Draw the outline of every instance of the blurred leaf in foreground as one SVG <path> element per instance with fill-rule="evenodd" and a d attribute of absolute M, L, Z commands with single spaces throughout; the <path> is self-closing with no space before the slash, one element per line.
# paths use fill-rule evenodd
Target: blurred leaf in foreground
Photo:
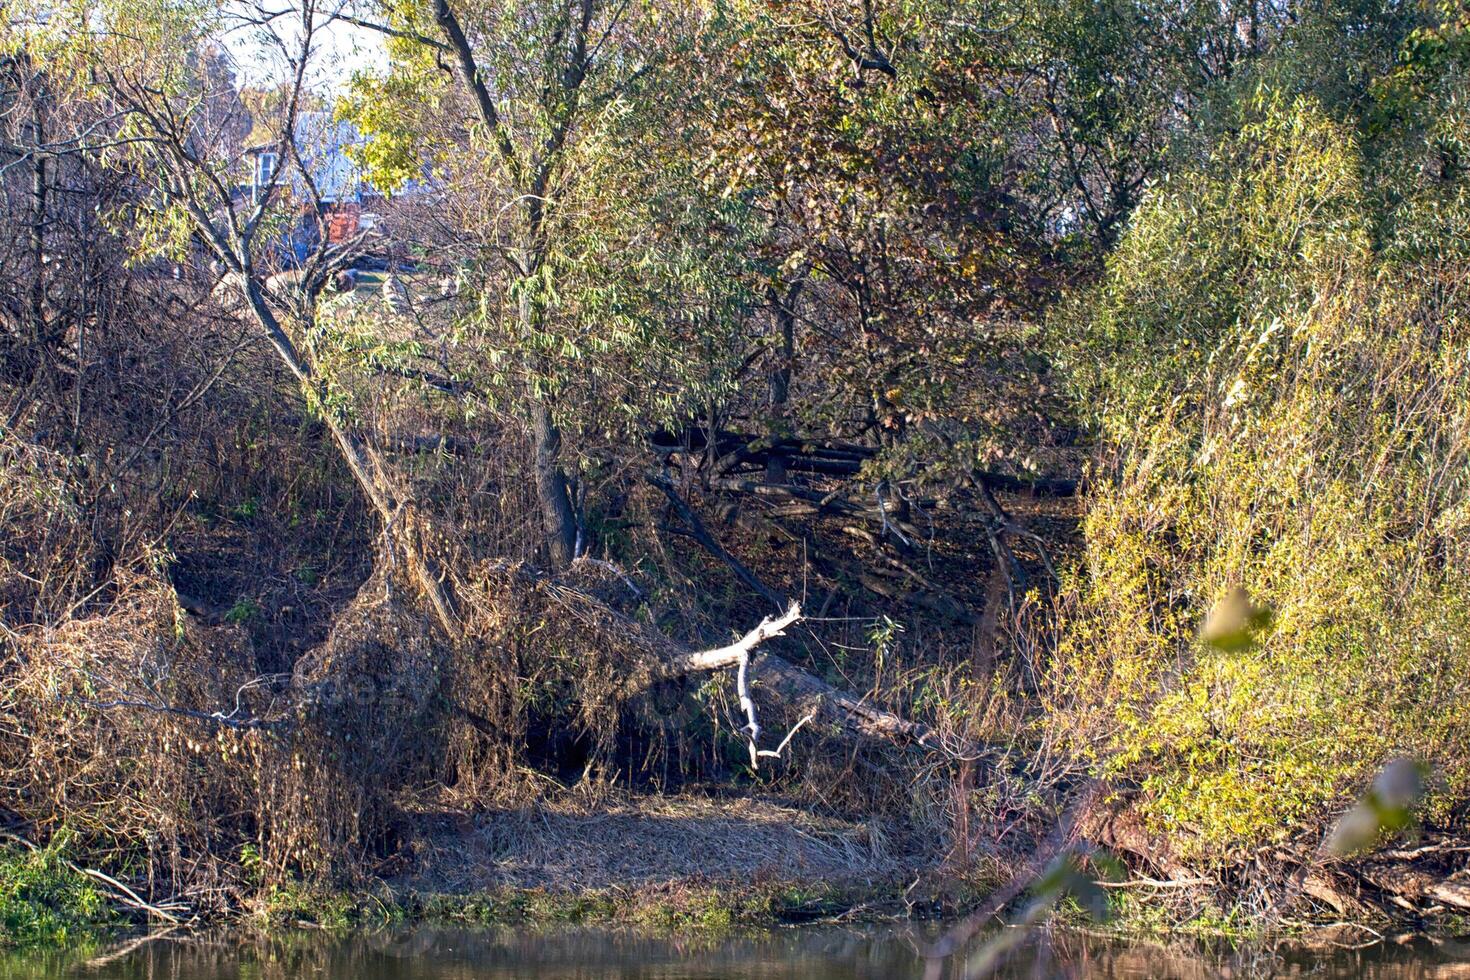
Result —
<path fill-rule="evenodd" d="M 985 942 L 967 958 L 964 973 L 967 980 L 973 980 L 992 974 L 1009 954 L 1028 939 L 1033 929 L 1042 923 L 1061 900 L 1070 895 L 1095 922 L 1105 922 L 1111 916 L 1106 894 L 1093 877 L 1082 870 L 1076 855 L 1069 851 L 1056 858 L 1031 886 L 1033 898 L 1021 918 Z M 1122 866 L 1110 857 L 1092 855 L 1091 860 L 1105 877 L 1112 878 Z"/>
<path fill-rule="evenodd" d="M 1325 851 L 1338 856 L 1349 856 L 1360 853 L 1374 845 L 1383 834 L 1401 831 L 1413 823 L 1412 809 L 1422 795 L 1424 787 L 1424 768 L 1419 762 L 1408 758 L 1399 758 L 1389 763 L 1377 776 L 1367 794 L 1340 819 L 1323 845 Z"/>
<path fill-rule="evenodd" d="M 1246 649 L 1253 645 L 1256 634 L 1270 625 L 1274 613 L 1268 605 L 1254 603 L 1244 588 L 1237 586 L 1215 603 L 1207 617 L 1201 632 L 1201 638 L 1206 644 L 1224 651 L 1237 651 Z"/>

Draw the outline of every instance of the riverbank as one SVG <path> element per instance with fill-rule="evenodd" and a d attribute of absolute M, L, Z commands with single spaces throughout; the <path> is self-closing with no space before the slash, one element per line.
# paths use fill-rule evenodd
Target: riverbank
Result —
<path fill-rule="evenodd" d="M 29 856 L 12 854 L 0 859 L 0 876 L 26 878 L 29 884 L 6 894 L 0 906 L 0 948 L 43 949 L 93 943 L 159 927 L 190 930 L 233 924 L 259 929 L 319 929 L 333 931 L 411 923 L 434 923 L 479 926 L 611 925 L 663 932 L 710 932 L 820 922 L 890 921 L 906 914 L 904 884 L 898 877 L 881 881 L 769 879 L 743 883 L 706 877 L 688 878 L 639 885 L 568 889 L 526 886 L 498 886 L 466 892 L 399 890 L 382 883 L 376 888 L 334 891 L 303 886 L 269 886 L 242 908 L 173 925 L 114 903 L 104 890 L 82 877 L 53 867 L 37 867 Z"/>
<path fill-rule="evenodd" d="M 297 883 L 261 884 L 248 893 L 185 912 L 170 904 L 180 920 L 194 927 L 240 918 L 265 927 L 339 928 L 413 921 L 501 924 L 557 923 L 630 925 L 657 929 L 702 930 L 833 920 L 891 919 L 936 911 L 934 896 L 915 886 L 933 855 L 905 833 L 880 821 L 844 821 L 766 799 L 646 796 L 592 805 L 572 799 L 511 810 L 475 814 L 434 807 L 405 815 L 408 830 L 400 848 L 361 884 L 336 889 Z M 129 902 L 122 883 L 110 886 L 69 860 L 64 835 L 51 847 L 36 849 L 15 844 L 0 857 L 0 946 L 56 946 L 143 926 L 173 924 Z M 947 882 L 945 904 L 964 900 Z"/>
<path fill-rule="evenodd" d="M 405 834 L 398 849 L 356 884 L 337 888 L 293 882 L 259 884 L 189 907 L 176 898 L 147 909 L 123 881 L 71 862 L 64 833 L 43 849 L 14 844 L 0 856 L 0 947 L 60 947 L 158 926 L 195 930 L 233 921 L 255 928 L 340 930 L 422 922 L 478 926 L 608 925 L 661 932 L 694 933 L 820 923 L 941 921 L 967 915 L 995 894 L 1010 894 L 997 919 L 1009 919 L 1026 901 L 1028 875 L 1025 855 L 980 857 L 966 870 L 939 871 L 945 857 L 911 831 L 879 817 L 848 821 L 771 799 L 723 795 L 630 796 L 594 802 L 570 794 L 532 806 L 479 813 L 426 804 L 403 814 Z M 1193 874 L 1165 881 L 1141 876 L 1104 884 L 1101 921 L 1073 897 L 1061 900 L 1049 921 L 1118 938 L 1187 937 L 1239 943 L 1286 937 L 1340 943 L 1344 931 L 1367 938 L 1393 934 L 1455 934 L 1470 929 L 1470 922 L 1454 914 L 1392 916 L 1364 901 L 1326 917 L 1285 917 L 1264 912 L 1244 896 Z M 1326 895 L 1326 871 L 1308 880 L 1310 895 Z M 1425 841 L 1415 853 L 1420 858 L 1449 848 Z"/>
<path fill-rule="evenodd" d="M 162 936 L 170 947 L 195 941 L 192 937 L 237 936 L 236 943 L 274 942 L 274 937 L 319 933 L 339 942 L 361 935 L 393 935 L 405 930 L 458 930 L 457 936 L 516 935 L 531 940 L 575 930 L 615 930 L 620 937 L 674 938 L 703 947 L 737 936 L 768 935 L 794 925 L 799 933 L 838 927 L 849 930 L 898 929 L 934 939 L 944 934 L 952 917 L 981 901 L 995 882 L 948 882 L 949 895 L 916 901 L 914 883 L 899 878 L 863 881 L 765 879 L 756 881 L 717 880 L 706 877 L 570 890 L 508 885 L 460 893 L 413 891 L 382 882 L 370 889 L 337 892 L 293 887 L 272 887 L 232 916 L 171 925 L 128 916 L 82 876 L 60 874 L 53 861 L 49 882 L 32 868 L 31 880 L 41 886 L 23 911 L 9 889 L 0 908 L 0 952 L 78 955 L 107 964 Z M 1254 962 L 1274 961 L 1284 955 L 1295 962 L 1379 950 L 1378 957 L 1398 959 L 1456 947 L 1456 937 L 1470 933 L 1470 921 L 1448 918 L 1412 929 L 1338 921 L 1267 923 L 1250 919 L 1244 907 L 1182 915 L 1178 901 L 1126 891 L 1109 895 L 1109 919 L 1098 924 L 1073 902 L 1064 902 L 1043 926 L 1039 943 L 1054 944 L 1059 936 L 1110 949 L 1125 962 L 1190 962 L 1204 954 Z M 0 877 L 10 884 L 16 856 L 0 859 Z M 27 922 L 46 925 L 18 936 L 13 930 Z"/>
<path fill-rule="evenodd" d="M 277 889 L 265 895 L 255 911 L 264 921 L 280 924 L 347 925 L 376 918 L 462 922 L 479 924 L 608 923 L 683 930 L 758 927 L 824 920 L 890 919 L 910 915 L 916 903 L 933 909 L 932 895 L 914 896 L 915 885 L 935 856 L 910 834 L 879 819 L 844 820 L 767 799 L 686 795 L 630 798 L 591 805 L 572 798 L 519 809 L 475 814 L 430 808 L 413 815 L 413 833 L 375 888 L 356 895 Z"/>
<path fill-rule="evenodd" d="M 114 902 L 110 901 L 99 883 L 74 868 L 64 856 L 64 841 L 45 849 L 32 849 L 13 843 L 0 849 L 0 947 L 60 947 L 83 939 L 104 936 L 134 925 Z"/>

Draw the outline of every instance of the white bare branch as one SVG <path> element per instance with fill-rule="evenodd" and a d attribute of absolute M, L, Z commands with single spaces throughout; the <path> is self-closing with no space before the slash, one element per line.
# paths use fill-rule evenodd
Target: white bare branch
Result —
<path fill-rule="evenodd" d="M 784 630 L 803 619 L 799 603 L 793 602 L 782 616 L 774 619 L 767 617 L 758 625 L 734 643 L 723 647 L 685 654 L 682 665 L 688 672 L 707 671 L 735 665 L 748 658 L 752 650 L 767 640 L 784 634 Z"/>

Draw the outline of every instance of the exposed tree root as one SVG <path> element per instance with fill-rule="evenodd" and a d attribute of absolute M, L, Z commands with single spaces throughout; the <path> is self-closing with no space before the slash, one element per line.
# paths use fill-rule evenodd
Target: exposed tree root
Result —
<path fill-rule="evenodd" d="M 1460 840 L 1441 840 L 1409 848 L 1388 848 L 1351 860 L 1330 859 L 1318 848 L 1276 848 L 1266 853 L 1267 865 L 1280 869 L 1276 879 L 1284 885 L 1284 895 L 1274 904 L 1279 910 L 1291 909 L 1302 896 L 1351 920 L 1411 917 L 1417 919 L 1447 912 L 1470 913 L 1470 871 L 1462 857 L 1469 850 Z M 1164 875 L 1154 883 L 1159 887 L 1219 889 L 1219 880 L 1200 874 L 1175 856 L 1165 840 L 1148 832 L 1138 814 L 1128 807 L 1116 805 L 1097 807 L 1079 815 L 1079 826 L 1085 839 Z"/>
<path fill-rule="evenodd" d="M 1397 899 L 1421 913 L 1426 914 L 1447 910 L 1461 913 L 1470 912 L 1470 875 L 1463 866 L 1447 874 L 1443 871 L 1404 861 L 1381 861 L 1371 860 L 1353 869 L 1355 876 L 1367 886 L 1380 892 L 1391 899 Z"/>

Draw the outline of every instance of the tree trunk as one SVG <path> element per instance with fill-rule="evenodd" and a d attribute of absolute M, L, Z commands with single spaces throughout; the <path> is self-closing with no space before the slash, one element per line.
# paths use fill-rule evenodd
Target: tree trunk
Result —
<path fill-rule="evenodd" d="M 540 156 L 521 157 L 497 108 L 484 72 L 477 62 L 471 42 L 447 0 L 433 0 L 433 14 L 456 61 L 461 82 L 474 101 L 479 116 L 507 172 L 510 185 L 518 190 L 526 222 L 524 238 L 514 269 L 527 286 L 537 278 L 546 258 L 545 219 L 547 192 L 575 112 L 577 92 L 587 73 L 586 41 L 592 10 L 590 3 L 585 5 L 572 48 L 573 58 L 560 81 L 567 94 L 566 114 L 544 143 Z M 545 397 L 533 394 L 530 419 L 534 443 L 535 486 L 542 515 L 548 553 L 552 566 L 563 567 L 577 557 L 577 522 L 566 476 L 560 460 L 561 435 Z M 528 288 L 522 290 L 517 312 L 524 337 L 532 337 L 538 332 L 540 311 Z"/>
<path fill-rule="evenodd" d="M 33 91 L 29 138 L 33 146 L 37 148 L 32 157 L 30 217 L 29 235 L 34 271 L 30 292 L 30 311 L 33 335 L 39 350 L 45 350 L 48 341 L 45 319 L 45 232 L 47 196 L 46 159 L 40 148 L 44 141 L 44 126 L 40 91 Z"/>
<path fill-rule="evenodd" d="M 797 282 L 788 289 L 784 298 L 778 294 L 774 286 L 770 288 L 769 299 L 775 314 L 779 338 L 778 359 L 776 366 L 769 376 L 769 405 L 771 413 L 771 434 L 774 440 L 790 436 L 789 399 L 795 354 L 794 343 L 795 315 L 793 306 L 801 290 L 801 283 Z M 773 453 L 767 462 L 767 481 L 778 485 L 788 481 L 784 456 Z"/>
<path fill-rule="evenodd" d="M 532 408 L 532 422 L 536 489 L 541 508 L 548 552 L 553 567 L 566 567 L 576 556 L 577 522 L 568 487 L 568 482 L 559 459 L 561 436 L 547 403 L 538 397 Z"/>
<path fill-rule="evenodd" d="M 547 551 L 552 568 L 564 568 L 576 557 L 577 537 L 577 520 L 570 496 L 568 482 L 560 460 L 561 434 L 545 396 L 533 392 L 530 418 L 534 447 L 533 466 L 536 491 L 542 515 Z M 540 309 L 527 288 L 522 288 L 517 306 L 522 336 L 529 340 L 541 332 Z M 539 250 L 533 246 L 523 251 L 522 273 L 528 284 L 540 270 L 543 260 Z M 533 200 L 528 209 L 534 237 L 542 217 L 538 202 Z"/>
<path fill-rule="evenodd" d="M 378 465 L 368 448 L 344 428 L 322 404 L 320 385 L 311 368 L 301 357 L 270 306 L 258 280 L 248 272 L 235 272 L 241 292 L 253 317 L 266 334 L 281 360 L 299 383 L 303 393 L 316 407 L 354 478 L 387 527 L 406 527 L 414 523 L 410 504 L 393 500 L 380 476 Z M 410 568 L 446 634 L 451 637 L 456 636 L 458 624 L 450 598 L 430 559 L 416 544 L 407 549 Z"/>
<path fill-rule="evenodd" d="M 27 207 L 27 245 L 32 266 L 27 298 L 27 324 L 31 349 L 27 357 L 27 363 L 34 373 L 44 371 L 53 354 L 46 319 L 46 301 L 45 234 L 47 219 L 47 158 L 42 149 L 45 139 L 45 121 L 43 111 L 43 84 L 39 71 L 30 71 L 29 61 L 17 63 L 14 69 L 18 96 L 23 92 L 29 96 L 29 114 L 21 129 L 22 145 L 30 147 L 29 188 Z M 22 64 L 28 71 L 21 72 Z M 28 372 L 29 377 L 37 376 Z"/>

